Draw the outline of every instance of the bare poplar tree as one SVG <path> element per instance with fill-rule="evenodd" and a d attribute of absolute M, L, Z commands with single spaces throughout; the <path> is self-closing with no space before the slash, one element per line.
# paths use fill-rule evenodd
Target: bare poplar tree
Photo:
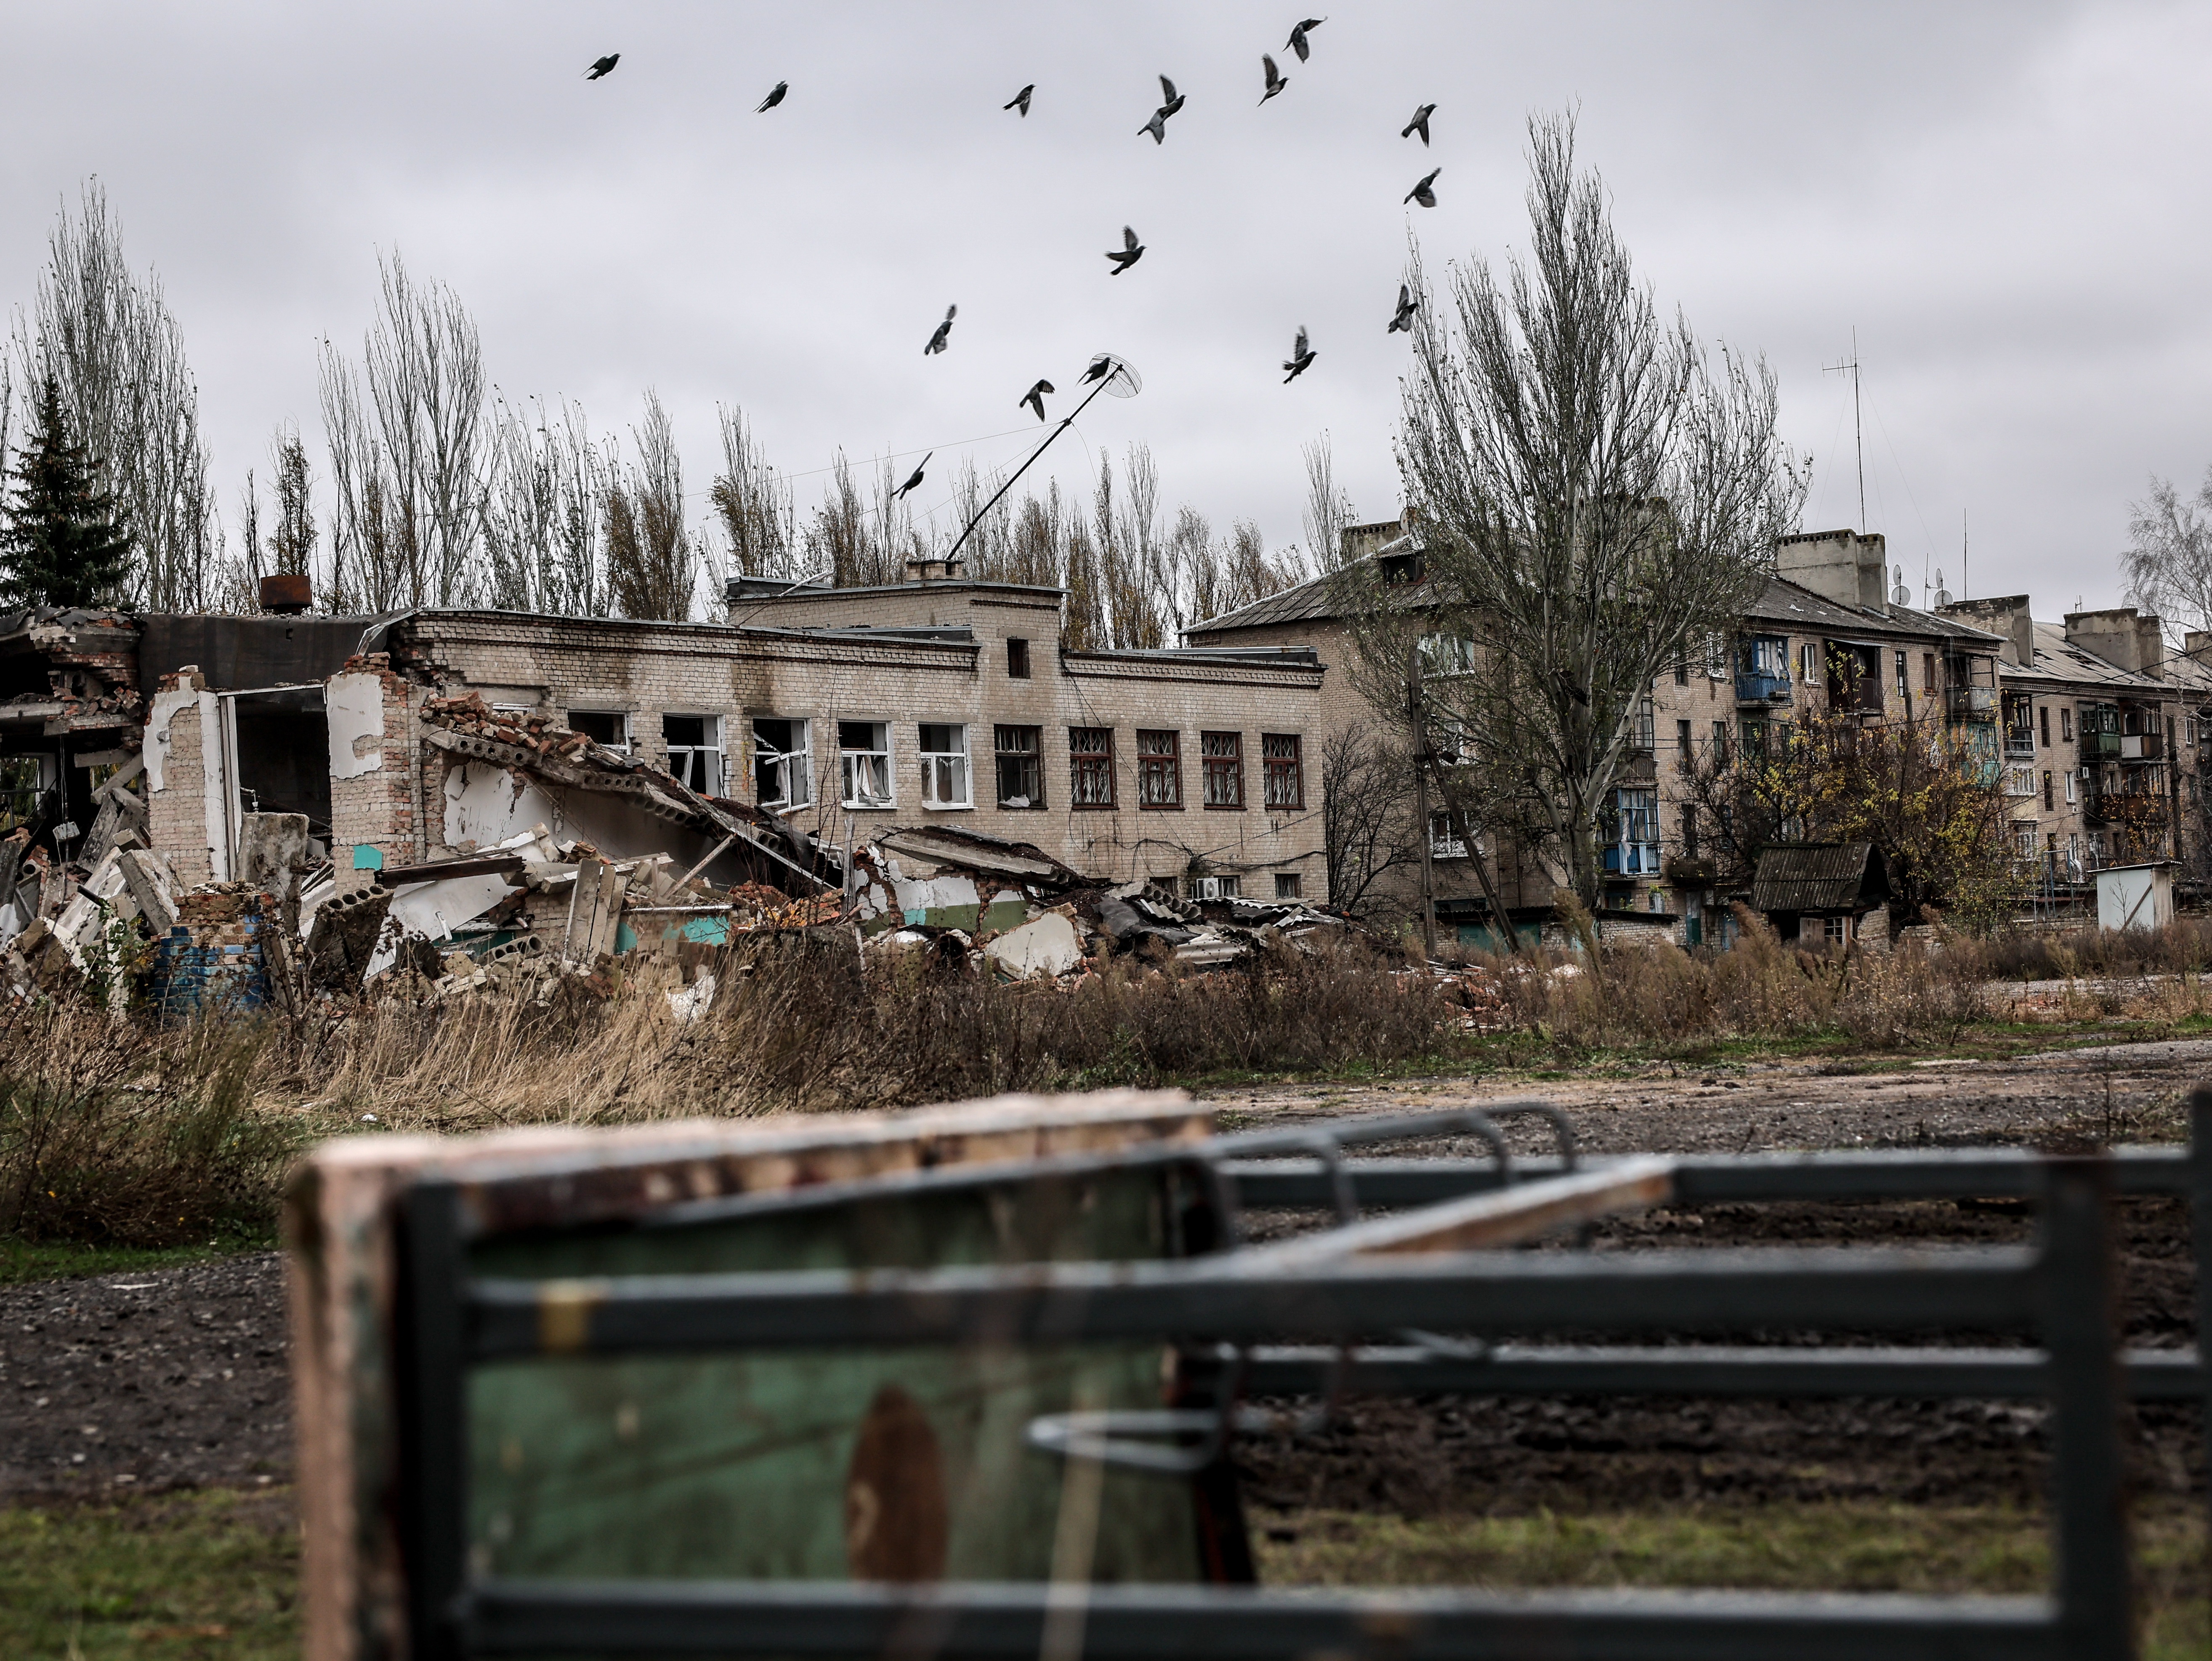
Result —
<path fill-rule="evenodd" d="M 126 602 L 156 611 L 197 611 L 213 599 L 220 546 L 205 447 L 198 426 L 198 391 L 185 356 L 181 331 L 150 268 L 143 279 L 131 273 L 100 182 L 91 179 L 83 185 L 76 217 L 64 209 L 52 230 L 29 322 L 17 316 L 13 353 L 25 385 L 36 386 L 50 373 L 58 384 L 71 429 L 91 451 L 100 480 L 128 515 L 135 558 Z"/>
<path fill-rule="evenodd" d="M 613 478 L 605 496 L 605 524 L 609 587 L 616 605 L 626 617 L 686 621 L 691 615 L 700 567 L 685 525 L 681 462 L 666 411 L 655 391 L 647 389 L 643 423 L 631 430 L 638 459 L 627 466 L 609 465 Z"/>
<path fill-rule="evenodd" d="M 1447 728 L 1487 818 L 1525 825 L 1553 855 L 1584 904 L 1598 902 L 1602 877 L 1597 824 L 1623 761 L 1638 702 L 1697 637 L 1729 624 L 1770 569 L 1774 541 L 1794 524 L 1803 491 L 1792 459 L 1776 434 L 1776 384 L 1764 361 L 1709 356 L 1680 318 L 1664 323 L 1613 229 L 1600 179 L 1576 171 L 1571 119 L 1532 118 L 1529 257 L 1510 259 L 1502 281 L 1480 258 L 1452 271 L 1444 315 L 1429 295 L 1417 255 L 1407 279 L 1422 298 L 1398 441 L 1401 470 L 1424 533 L 1426 582 L 1418 597 L 1382 587 L 1379 574 L 1365 573 L 1358 636 L 1361 681 L 1379 715 L 1406 724 L 1409 672 L 1425 657 L 1425 722 Z"/>
<path fill-rule="evenodd" d="M 1385 880 L 1418 863 L 1419 850 L 1415 837 L 1410 763 L 1403 752 L 1368 727 L 1349 724 L 1331 735 L 1322 747 L 1323 830 L 1330 903 L 1354 915 L 1362 915 L 1370 895 L 1390 886 Z"/>
<path fill-rule="evenodd" d="M 318 533 L 313 500 L 313 474 L 307 450 L 296 429 L 287 423 L 280 426 L 271 443 L 271 461 L 276 509 L 268 543 L 270 562 L 275 574 L 307 576 L 312 570 Z"/>
<path fill-rule="evenodd" d="M 1334 475 L 1333 452 L 1329 435 L 1325 430 L 1316 441 L 1301 447 L 1308 485 L 1302 518 L 1307 551 L 1312 567 L 1318 571 L 1334 569 L 1343 563 L 1342 531 L 1354 520 L 1354 509 L 1347 494 L 1340 488 Z"/>
<path fill-rule="evenodd" d="M 800 575 L 791 569 L 797 542 L 793 492 L 789 481 L 779 478 L 738 407 L 717 405 L 724 466 L 713 483 L 709 498 L 724 544 L 717 557 L 726 561 L 730 575 L 787 578 Z"/>
<path fill-rule="evenodd" d="M 323 344 L 320 384 L 337 508 L 333 553 L 367 603 L 379 607 L 467 605 L 477 597 L 490 435 L 479 340 L 473 321 L 452 289 L 434 280 L 426 288 L 414 283 L 397 252 L 380 263 L 380 316 L 365 338 L 362 377 L 328 340 Z"/>
<path fill-rule="evenodd" d="M 604 616 L 611 607 L 604 545 L 604 508 L 611 478 L 581 406 L 565 400 L 550 409 L 541 398 L 521 405 L 498 404 L 484 525 L 489 570 L 487 599 L 502 608 L 580 617 Z"/>
<path fill-rule="evenodd" d="M 2153 476 L 2147 500 L 2130 504 L 2130 545 L 2122 558 L 2130 602 L 2157 614 L 2177 632 L 2212 629 L 2212 466 L 2209 466 L 2193 500 L 2184 500 L 2172 483 Z"/>

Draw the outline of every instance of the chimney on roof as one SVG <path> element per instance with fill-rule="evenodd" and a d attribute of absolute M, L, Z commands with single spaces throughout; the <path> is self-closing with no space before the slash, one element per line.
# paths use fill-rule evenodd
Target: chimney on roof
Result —
<path fill-rule="evenodd" d="M 2184 654 L 2202 668 L 2212 671 L 2212 631 L 2194 630 L 2185 633 L 2184 643 Z"/>
<path fill-rule="evenodd" d="M 964 568 L 964 560 L 957 557 L 951 558 L 922 557 L 908 558 L 905 563 L 912 581 L 925 583 L 933 581 L 952 581 L 959 579 Z"/>
<path fill-rule="evenodd" d="M 1887 569 L 1885 537 L 1881 533 L 1862 534 L 1847 529 L 1784 537 L 1777 544 L 1776 574 L 1840 605 L 1862 608 L 1885 617 L 1890 611 L 1884 587 Z"/>
<path fill-rule="evenodd" d="M 262 577 L 259 584 L 258 597 L 260 609 L 266 613 L 285 616 L 303 615 L 310 607 L 312 597 L 310 578 L 304 574 L 290 575 L 281 574 Z"/>
<path fill-rule="evenodd" d="M 2015 596 L 1961 601 L 1936 608 L 1936 614 L 2005 636 L 2007 643 L 2000 651 L 2004 662 L 2027 668 L 2033 666 L 2034 642 L 2030 596 Z"/>
<path fill-rule="evenodd" d="M 2139 614 L 2133 606 L 2068 613 L 2063 621 L 2068 644 L 2081 648 L 2124 670 L 2161 679 L 2166 678 L 2166 652 L 2161 621 L 2154 615 Z"/>

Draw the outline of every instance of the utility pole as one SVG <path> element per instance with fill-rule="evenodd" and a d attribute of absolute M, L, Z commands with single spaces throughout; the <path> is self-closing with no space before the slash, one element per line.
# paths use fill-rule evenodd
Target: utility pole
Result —
<path fill-rule="evenodd" d="M 1422 924 L 1425 958 L 1434 962 L 1437 954 L 1428 770 L 1430 762 L 1418 641 L 1409 650 L 1407 684 L 1408 710 L 1415 770 L 1417 832 L 1420 864 Z M 1500 919 L 1505 927 L 1510 928 L 1510 920 Z"/>
<path fill-rule="evenodd" d="M 1850 373 L 1853 394 L 1855 435 L 1860 511 L 1859 531 L 1861 535 L 1866 534 L 1866 511 L 1863 432 L 1860 391 L 1860 368 L 1856 343 L 1856 329 L 1854 325 L 1851 333 L 1851 354 L 1849 359 L 1823 367 L 1824 373 Z"/>

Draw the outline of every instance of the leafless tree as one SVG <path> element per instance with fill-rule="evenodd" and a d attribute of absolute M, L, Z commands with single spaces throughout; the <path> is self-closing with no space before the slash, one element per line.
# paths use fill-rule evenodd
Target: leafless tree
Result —
<path fill-rule="evenodd" d="M 668 415 L 656 392 L 647 391 L 643 423 L 631 430 L 638 459 L 624 467 L 611 458 L 605 511 L 609 590 L 618 609 L 626 617 L 684 621 L 691 616 L 700 564 L 685 524 L 681 462 Z"/>
<path fill-rule="evenodd" d="M 498 404 L 484 525 L 489 568 L 488 600 L 501 607 L 578 617 L 604 616 L 611 607 L 604 541 L 604 509 L 611 481 L 600 446 L 592 441 L 584 410 L 566 399 L 552 409 L 541 398 L 524 404 Z"/>
<path fill-rule="evenodd" d="M 280 575 L 305 575 L 311 574 L 318 534 L 313 500 L 313 472 L 306 449 L 297 429 L 288 423 L 280 427 L 271 443 L 271 460 L 276 504 L 276 520 L 270 534 L 269 551 L 273 570 Z"/>
<path fill-rule="evenodd" d="M 2158 614 L 2175 632 L 2212 629 L 2212 465 L 2209 466 L 2193 499 L 2184 500 L 2171 482 L 2153 476 L 2148 499 L 2130 504 L 2130 545 L 2122 559 L 2130 602 Z"/>
<path fill-rule="evenodd" d="M 322 346 L 320 389 L 337 504 L 333 529 L 334 566 L 346 590 L 373 607 L 466 605 L 478 598 L 484 585 L 478 567 L 491 437 L 477 331 L 457 295 L 443 283 L 415 284 L 397 252 L 380 262 L 380 316 L 364 338 L 363 375 L 327 340 Z"/>
<path fill-rule="evenodd" d="M 1348 496 L 1338 484 L 1334 475 L 1333 452 L 1329 435 L 1325 431 L 1315 441 L 1301 448 L 1309 486 L 1302 519 L 1310 562 L 1317 571 L 1334 569 L 1343 563 L 1342 531 L 1354 520 L 1354 508 Z"/>
<path fill-rule="evenodd" d="M 37 385 L 50 373 L 59 386 L 72 432 L 88 446 L 104 484 L 127 513 L 137 565 L 125 601 L 153 611 L 197 610 L 210 603 L 221 549 L 194 380 L 185 359 L 180 327 L 168 308 L 156 274 L 133 275 L 100 181 L 85 182 L 76 217 L 64 208 L 49 236 L 47 259 L 27 322 L 17 314 L 12 353 L 24 385 Z"/>
<path fill-rule="evenodd" d="M 1602 877 L 1596 825 L 1621 765 L 1639 700 L 1696 637 L 1727 624 L 1755 590 L 1802 502 L 1802 480 L 1776 433 L 1776 384 L 1763 361 L 1707 353 L 1681 319 L 1664 323 L 1613 229 L 1600 179 L 1576 170 L 1571 119 L 1531 119 L 1530 256 L 1510 259 L 1503 282 L 1480 258 L 1451 271 L 1448 308 L 1439 316 L 1415 255 L 1407 281 L 1421 296 L 1398 444 L 1401 470 L 1424 531 L 1427 579 L 1417 604 L 1368 575 L 1358 632 L 1366 690 L 1385 719 L 1407 720 L 1406 675 L 1417 636 L 1468 642 L 1444 649 L 1458 672 L 1424 679 L 1430 717 L 1448 721 L 1485 780 L 1480 796 L 1492 823 L 1518 818 L 1534 828 L 1584 904 L 1598 902 Z"/>
<path fill-rule="evenodd" d="M 1322 745 L 1324 845 L 1332 904 L 1358 916 L 1379 888 L 1390 888 L 1389 878 L 1419 864 L 1409 759 L 1371 729 L 1355 725 L 1340 729 Z"/>
<path fill-rule="evenodd" d="M 727 566 L 726 575 L 788 578 L 801 575 L 791 569 L 797 542 L 793 492 L 789 481 L 778 478 L 738 406 L 717 406 L 724 466 L 713 483 L 709 498 L 723 541 L 715 560 Z"/>

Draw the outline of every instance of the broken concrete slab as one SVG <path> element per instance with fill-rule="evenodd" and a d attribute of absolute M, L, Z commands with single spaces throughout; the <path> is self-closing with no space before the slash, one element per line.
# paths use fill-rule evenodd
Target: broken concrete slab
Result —
<path fill-rule="evenodd" d="M 310 833 L 307 816 L 302 813 L 246 813 L 240 816 L 238 879 L 266 891 L 283 894 L 291 886 L 294 878 L 308 867 Z"/>
<path fill-rule="evenodd" d="M 896 828 L 875 837 L 875 847 L 934 864 L 995 877 L 1033 881 L 1055 887 L 1072 887 L 1083 882 L 1080 874 L 1035 845 L 949 826 Z"/>
<path fill-rule="evenodd" d="M 984 956 L 1015 978 L 1055 977 L 1070 973 L 1080 964 L 1085 954 L 1073 921 L 1061 911 L 1048 911 L 1015 928 L 1000 934 L 983 946 Z"/>

